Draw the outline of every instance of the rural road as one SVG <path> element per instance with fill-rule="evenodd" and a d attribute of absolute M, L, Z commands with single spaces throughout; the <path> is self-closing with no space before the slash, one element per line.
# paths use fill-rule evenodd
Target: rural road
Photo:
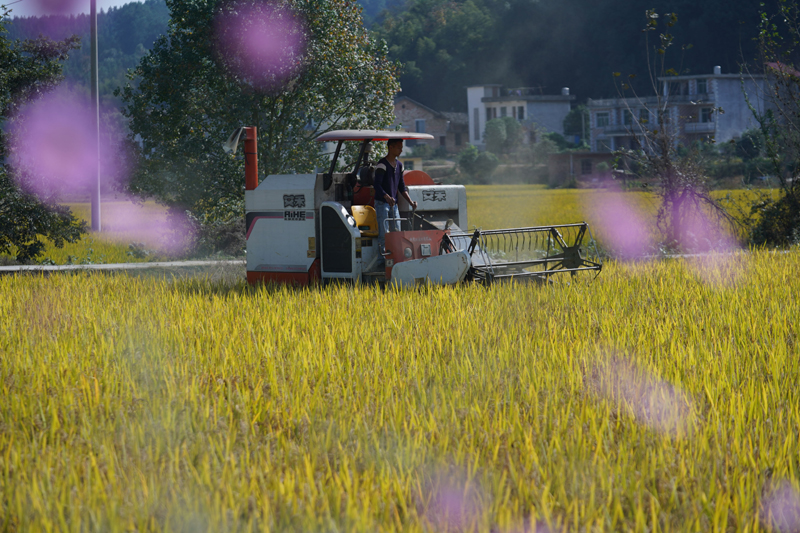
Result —
<path fill-rule="evenodd" d="M 159 262 L 125 263 L 91 264 L 61 265 L 24 265 L 0 266 L 0 275 L 27 272 L 41 272 L 45 273 L 54 272 L 79 271 L 137 270 L 159 268 L 164 268 L 168 269 L 175 268 L 200 267 L 221 267 L 239 265 L 244 266 L 246 260 L 231 260 L 221 261 L 181 261 Z"/>

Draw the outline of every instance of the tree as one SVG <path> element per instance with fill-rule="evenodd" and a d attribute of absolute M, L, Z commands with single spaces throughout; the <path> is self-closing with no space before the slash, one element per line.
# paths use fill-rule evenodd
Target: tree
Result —
<path fill-rule="evenodd" d="M 580 105 L 572 108 L 563 121 L 563 125 L 564 135 L 571 137 L 580 137 L 582 143 L 586 143 L 590 124 L 589 113 L 588 108 L 584 105 Z"/>
<path fill-rule="evenodd" d="M 86 230 L 86 222 L 77 220 L 68 208 L 56 204 L 53 198 L 42 199 L 21 189 L 18 182 L 25 178 L 7 167 L 5 163 L 8 153 L 6 124 L 13 120 L 14 112 L 20 107 L 55 86 L 61 78 L 61 64 L 78 44 L 77 37 L 58 42 L 43 38 L 31 41 L 9 41 L 6 37 L 6 17 L 8 10 L 0 5 L 0 91 L 0 163 L 0 221 L 0 253 L 10 253 L 15 249 L 17 261 L 27 262 L 36 258 L 45 247 L 44 238 L 50 239 L 59 248 L 66 242 L 76 242 Z"/>
<path fill-rule="evenodd" d="M 769 104 L 763 113 L 751 107 L 754 116 L 759 121 L 764 150 L 774 174 L 780 183 L 780 195 L 777 199 L 767 198 L 761 199 L 753 208 L 754 213 L 760 215 L 754 228 L 752 237 L 756 244 L 766 244 L 782 246 L 800 243 L 800 167 L 797 162 L 800 158 L 800 74 L 797 69 L 800 62 L 800 25 L 800 7 L 796 0 L 785 0 L 778 3 L 778 13 L 771 17 L 767 12 L 762 12 L 759 39 L 760 62 L 764 65 L 768 88 Z"/>
<path fill-rule="evenodd" d="M 517 150 L 522 143 L 524 133 L 521 124 L 514 118 L 508 116 L 489 120 L 485 126 L 484 139 L 488 151 L 498 155 L 512 153 Z"/>
<path fill-rule="evenodd" d="M 507 135 L 506 130 L 506 123 L 500 118 L 487 121 L 484 132 L 483 138 L 487 151 L 488 151 L 494 154 L 502 154 L 504 146 L 506 142 Z"/>
<path fill-rule="evenodd" d="M 735 146 L 736 154 L 740 156 L 744 161 L 748 161 L 760 156 L 764 147 L 764 137 L 760 129 L 750 129 L 743 132 L 740 138 L 736 141 Z"/>
<path fill-rule="evenodd" d="M 131 139 L 142 139 L 142 162 L 131 183 L 132 191 L 154 196 L 169 205 L 188 210 L 203 222 L 212 224 L 217 218 L 243 217 L 244 176 L 242 159 L 223 153 L 222 142 L 238 127 L 248 125 L 258 127 L 259 173 L 311 173 L 328 162 L 313 138 L 330 129 L 387 127 L 393 122 L 393 98 L 399 88 L 396 78 L 396 65 L 388 60 L 385 44 L 370 35 L 363 26 L 358 5 L 344 0 L 287 0 L 278 16 L 301 21 L 301 31 L 306 40 L 304 49 L 290 55 L 293 71 L 281 78 L 275 70 L 263 73 L 272 81 L 266 84 L 238 69 L 236 54 L 222 52 L 223 38 L 218 31 L 220 17 L 234 16 L 246 10 L 269 14 L 270 5 L 256 0 L 229 1 L 167 0 L 171 16 L 168 33 L 160 38 L 130 75 L 130 83 L 121 90 L 125 115 L 130 119 Z"/>
<path fill-rule="evenodd" d="M 459 153 L 458 164 L 459 169 L 469 177 L 470 181 L 480 184 L 484 184 L 489 183 L 491 176 L 494 172 L 499 164 L 498 158 L 492 152 L 479 152 L 477 148 L 473 145 L 469 145 Z"/>
<path fill-rule="evenodd" d="M 718 231 L 721 224 L 734 226 L 735 222 L 718 201 L 711 196 L 708 180 L 702 169 L 699 159 L 702 148 L 691 146 L 684 157 L 678 157 L 676 137 L 680 124 L 675 124 L 671 116 L 668 98 L 661 95 L 657 79 L 679 74 L 679 69 L 667 68 L 668 52 L 675 42 L 672 29 L 677 23 L 677 14 L 669 13 L 661 17 L 653 10 L 646 10 L 645 35 L 658 32 L 658 41 L 652 52 L 647 48 L 651 68 L 648 74 L 654 95 L 647 100 L 647 107 L 653 111 L 657 118 L 654 125 L 639 120 L 629 105 L 628 110 L 632 117 L 631 132 L 639 142 L 639 149 L 623 149 L 617 151 L 618 155 L 642 174 L 656 179 L 656 191 L 661 201 L 657 214 L 657 223 L 664 236 L 666 246 L 670 248 L 689 249 L 714 246 L 721 236 Z M 630 82 L 620 84 L 620 93 L 633 93 L 632 101 L 644 108 L 645 102 L 637 96 Z M 614 73 L 614 77 L 619 77 L 621 73 Z M 632 80 L 636 76 L 632 75 L 627 79 Z"/>

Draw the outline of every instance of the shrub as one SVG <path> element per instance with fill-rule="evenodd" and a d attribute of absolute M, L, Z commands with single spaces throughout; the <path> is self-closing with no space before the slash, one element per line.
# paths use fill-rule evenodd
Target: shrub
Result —
<path fill-rule="evenodd" d="M 491 119 L 486 124 L 484 134 L 484 143 L 485 141 L 487 151 L 497 154 L 502 154 L 506 140 L 507 133 L 506 130 L 506 123 L 500 119 Z"/>
<path fill-rule="evenodd" d="M 411 156 L 420 158 L 425 159 L 431 159 L 433 155 L 434 151 L 428 144 L 423 143 L 419 143 L 412 148 L 411 152 Z"/>
<path fill-rule="evenodd" d="M 458 161 L 458 166 L 460 171 L 468 176 L 470 180 L 476 183 L 488 183 L 491 176 L 499 164 L 498 158 L 493 154 L 489 152 L 479 152 L 477 148 L 473 145 L 469 145 L 459 154 Z"/>

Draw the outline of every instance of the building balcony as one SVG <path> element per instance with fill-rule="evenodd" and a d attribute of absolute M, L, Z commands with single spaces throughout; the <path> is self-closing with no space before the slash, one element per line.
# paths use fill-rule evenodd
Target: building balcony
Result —
<path fill-rule="evenodd" d="M 614 136 L 619 136 L 638 135 L 642 134 L 642 126 L 638 124 L 631 124 L 627 125 L 621 124 L 615 124 L 611 125 L 603 126 L 602 130 L 605 135 Z"/>
<path fill-rule="evenodd" d="M 704 123 L 685 123 L 684 128 L 685 133 L 712 133 L 716 131 L 716 122 L 706 122 Z"/>
<path fill-rule="evenodd" d="M 715 97 L 714 93 L 706 93 L 704 94 L 680 95 L 670 95 L 665 98 L 666 104 L 713 104 L 715 101 Z"/>

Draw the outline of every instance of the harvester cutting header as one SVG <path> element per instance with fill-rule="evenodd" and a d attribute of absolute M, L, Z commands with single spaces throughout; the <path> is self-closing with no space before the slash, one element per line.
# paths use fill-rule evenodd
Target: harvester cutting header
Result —
<path fill-rule="evenodd" d="M 429 134 L 375 130 L 341 130 L 324 133 L 316 141 L 337 143 L 328 172 L 312 174 L 270 175 L 258 182 L 256 127 L 239 128 L 229 139 L 224 148 L 235 153 L 238 142 L 244 140 L 247 261 L 248 283 L 271 282 L 305 285 L 338 280 L 359 283 L 394 283 L 401 286 L 413 286 L 426 283 L 447 284 L 472 281 L 489 284 L 506 279 L 548 281 L 553 274 L 598 271 L 602 268 L 587 223 L 492 230 L 468 229 L 466 191 L 464 186 L 436 184 L 425 172 L 406 171 L 403 178 L 411 204 L 403 197 L 398 202 L 400 216 L 384 220 L 385 248 L 380 249 L 378 220 L 375 209 L 375 161 L 371 160 L 373 142 L 433 138 Z M 360 153 L 350 172 L 336 172 L 343 142 L 360 142 Z"/>

